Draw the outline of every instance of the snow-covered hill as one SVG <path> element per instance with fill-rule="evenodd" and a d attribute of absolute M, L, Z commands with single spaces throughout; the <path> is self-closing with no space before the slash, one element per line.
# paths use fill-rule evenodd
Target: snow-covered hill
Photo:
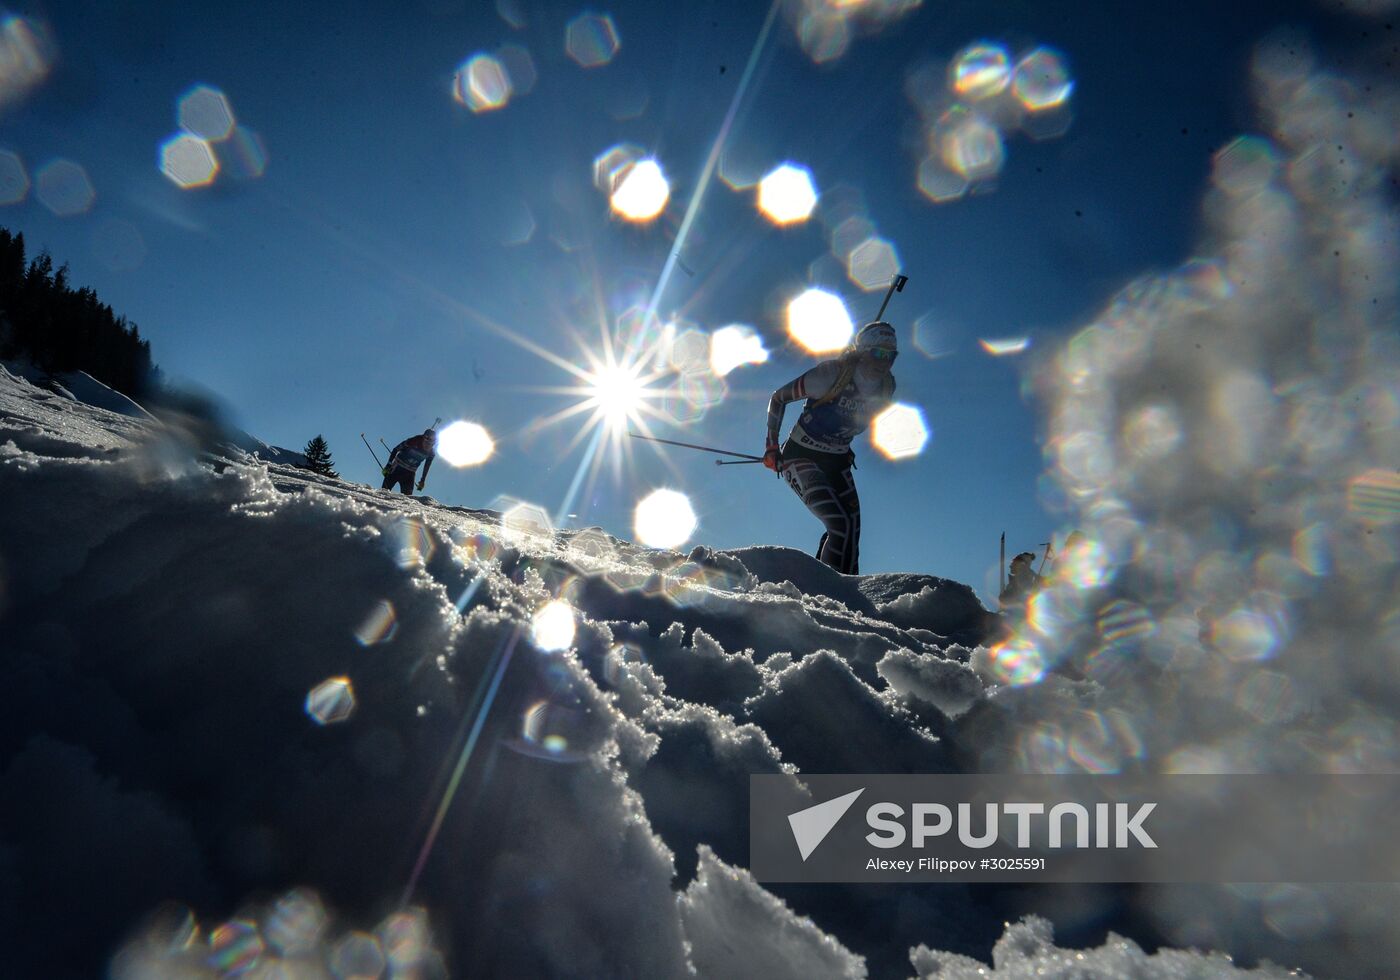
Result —
<path fill-rule="evenodd" d="M 112 954 L 112 976 L 328 976 L 565 976 L 983 976 L 990 956 L 1001 975 L 1226 976 L 1236 969 L 1223 958 L 1142 950 L 1119 938 L 1083 955 L 1055 948 L 1047 921 L 1032 918 L 997 940 L 1012 909 L 1041 907 L 1077 935 L 1149 919 L 1120 888 L 1047 891 L 1037 902 L 983 887 L 761 887 L 745 872 L 748 773 L 813 771 L 951 771 L 996 761 L 1042 698 L 1093 705 L 1100 686 L 1055 676 L 1021 691 L 993 683 L 986 667 L 988 615 L 965 586 L 926 576 L 839 577 L 804 554 L 773 547 L 681 554 L 644 549 L 595 530 L 550 533 L 488 513 L 409 499 L 247 457 L 210 453 L 180 430 L 87 406 L 3 373 L 0 377 L 0 523 L 5 678 L 0 687 L 0 937 L 21 975 L 91 975 Z"/>

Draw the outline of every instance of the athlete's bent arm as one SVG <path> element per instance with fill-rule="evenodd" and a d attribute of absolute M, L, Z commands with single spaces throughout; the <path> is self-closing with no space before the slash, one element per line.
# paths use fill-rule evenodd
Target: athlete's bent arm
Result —
<path fill-rule="evenodd" d="M 768 408 L 765 446 L 776 449 L 786 404 L 807 398 L 805 387 L 806 373 L 776 390 L 771 396 Z"/>

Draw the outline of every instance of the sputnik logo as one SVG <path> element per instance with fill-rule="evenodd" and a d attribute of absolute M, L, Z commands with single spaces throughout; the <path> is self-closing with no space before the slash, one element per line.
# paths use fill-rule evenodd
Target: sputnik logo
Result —
<path fill-rule="evenodd" d="M 804 862 L 822 842 L 860 795 L 864 792 L 863 788 L 788 815 L 788 821 Z"/>

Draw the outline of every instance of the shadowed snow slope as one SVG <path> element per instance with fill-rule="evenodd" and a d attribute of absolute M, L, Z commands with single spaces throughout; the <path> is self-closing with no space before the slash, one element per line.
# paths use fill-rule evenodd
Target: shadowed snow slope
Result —
<path fill-rule="evenodd" d="M 752 772 L 949 770 L 959 765 L 957 719 L 992 726 L 993 695 L 969 666 L 985 616 L 964 586 L 928 577 L 841 578 L 800 553 L 774 548 L 680 554 L 644 549 L 591 530 L 550 534 L 503 524 L 499 516 L 385 493 L 264 462 L 199 453 L 181 433 L 51 394 L 0 373 L 0 589 L 5 677 L 0 687 L 0 937 L 16 975 L 93 976 L 109 961 L 113 977 L 208 976 L 243 965 L 281 968 L 284 976 L 377 975 L 736 977 L 967 975 L 1001 932 L 1000 898 L 964 887 L 764 889 L 747 874 L 747 777 Z M 1234 972 L 1222 959 L 1129 953 L 1116 940 L 1087 958 L 1133 963 L 1134 976 L 1211 976 Z M 576 628 L 571 642 L 553 643 L 533 630 L 536 611 L 556 599 L 568 603 Z M 1035 956 L 1061 956 L 1041 929 Z"/>

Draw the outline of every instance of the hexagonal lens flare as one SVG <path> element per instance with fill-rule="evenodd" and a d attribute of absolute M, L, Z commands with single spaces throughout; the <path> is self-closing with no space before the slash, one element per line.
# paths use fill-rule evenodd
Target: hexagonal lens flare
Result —
<path fill-rule="evenodd" d="M 873 236 L 863 241 L 849 252 L 847 263 L 848 278 L 866 292 L 887 287 L 899 270 L 899 259 L 893 245 L 885 239 Z"/>
<path fill-rule="evenodd" d="M 84 168 L 76 162 L 65 159 L 57 159 L 45 165 L 35 175 L 35 193 L 41 203 L 58 217 L 70 217 L 87 212 L 93 205 L 96 193 Z"/>
<path fill-rule="evenodd" d="M 376 937 L 362 932 L 352 932 L 337 941 L 331 950 L 328 958 L 333 976 L 344 979 L 378 977 L 382 975 L 387 964 L 380 942 Z"/>
<path fill-rule="evenodd" d="M 921 454 L 930 437 L 930 433 L 921 411 L 917 407 L 902 403 L 895 403 L 876 416 L 872 424 L 871 439 L 876 448 L 889 459 L 903 459 Z"/>
<path fill-rule="evenodd" d="M 211 185 L 219 171 L 219 165 L 214 153 L 208 142 L 188 133 L 183 133 L 169 139 L 161 146 L 160 157 L 161 170 L 169 179 L 184 190 Z"/>
<path fill-rule="evenodd" d="M 1073 83 L 1060 55 L 1050 48 L 1038 47 L 1017 62 L 1011 87 L 1013 96 L 1026 109 L 1032 112 L 1042 111 L 1062 104 L 1068 99 L 1073 89 Z"/>
<path fill-rule="evenodd" d="M 659 489 L 651 493 L 638 504 L 634 516 L 634 527 L 639 541 L 649 547 L 672 549 L 684 544 L 695 531 L 698 521 L 690 502 L 684 494 L 673 490 Z"/>
<path fill-rule="evenodd" d="M 501 537 L 509 544 L 516 546 L 538 545 L 552 539 L 553 533 L 552 521 L 547 512 L 540 506 L 526 503 L 516 503 L 504 512 L 501 517 Z"/>
<path fill-rule="evenodd" d="M 970 181 L 981 180 L 996 175 L 1001 169 L 1004 162 L 1005 152 L 1000 131 L 989 122 L 978 116 L 969 116 L 956 123 L 942 138 L 942 158 L 945 165 L 952 171 Z"/>
<path fill-rule="evenodd" d="M 957 200 L 966 194 L 970 186 L 967 178 L 948 169 L 938 156 L 929 156 L 922 161 L 918 170 L 917 183 L 920 192 L 931 201 L 938 204 L 947 203 Z"/>
<path fill-rule="evenodd" d="M 342 722 L 348 719 L 354 710 L 356 703 L 352 685 L 347 676 L 331 677 L 319 684 L 308 693 L 305 704 L 306 713 L 318 723 L 324 726 Z"/>
<path fill-rule="evenodd" d="M 622 174 L 610 198 L 610 205 L 613 211 L 629 221 L 640 222 L 652 220 L 663 211 L 669 199 L 670 187 L 658 163 L 653 159 L 648 158 L 637 162 Z"/>
<path fill-rule="evenodd" d="M 789 303 L 787 310 L 787 327 L 789 335 L 806 350 L 812 353 L 828 353 L 842 350 L 849 344 L 854 330 L 851 318 L 843 301 L 833 293 L 817 288 L 812 288 L 805 291 Z"/>
<path fill-rule="evenodd" d="M 589 12 L 579 15 L 569 22 L 566 29 L 566 54 L 583 68 L 592 68 L 608 64 L 615 56 L 620 47 L 620 41 L 616 26 L 610 15 Z"/>
<path fill-rule="evenodd" d="M 1012 79 L 1012 71 L 1009 57 L 1005 49 L 998 45 L 986 43 L 970 45 L 956 56 L 950 68 L 950 86 L 958 96 L 972 100 L 982 100 L 999 94 L 1006 90 Z"/>
<path fill-rule="evenodd" d="M 206 85 L 199 85 L 180 97 L 177 106 L 177 120 L 182 129 L 192 135 L 208 142 L 215 142 L 227 138 L 232 132 L 236 122 L 232 108 L 226 95 L 216 88 Z"/>
<path fill-rule="evenodd" d="M 397 632 L 398 626 L 397 616 L 393 603 L 386 599 L 377 602 L 354 632 L 355 639 L 363 646 L 367 647 L 386 642 L 392 639 Z"/>
<path fill-rule="evenodd" d="M 454 467 L 474 466 L 484 462 L 494 453 L 495 444 L 488 431 L 480 424 L 457 420 L 438 433 L 436 445 L 437 455 Z"/>
<path fill-rule="evenodd" d="M 476 114 L 504 107 L 509 102 L 512 92 L 511 80 L 501 62 L 491 55 L 477 54 L 468 59 L 453 76 L 453 98 Z"/>
<path fill-rule="evenodd" d="M 759 210 L 770 220 L 776 224 L 783 225 L 804 221 L 810 216 L 817 203 L 817 195 L 810 173 L 806 168 L 785 163 L 772 171 L 760 181 L 757 202 Z"/>

